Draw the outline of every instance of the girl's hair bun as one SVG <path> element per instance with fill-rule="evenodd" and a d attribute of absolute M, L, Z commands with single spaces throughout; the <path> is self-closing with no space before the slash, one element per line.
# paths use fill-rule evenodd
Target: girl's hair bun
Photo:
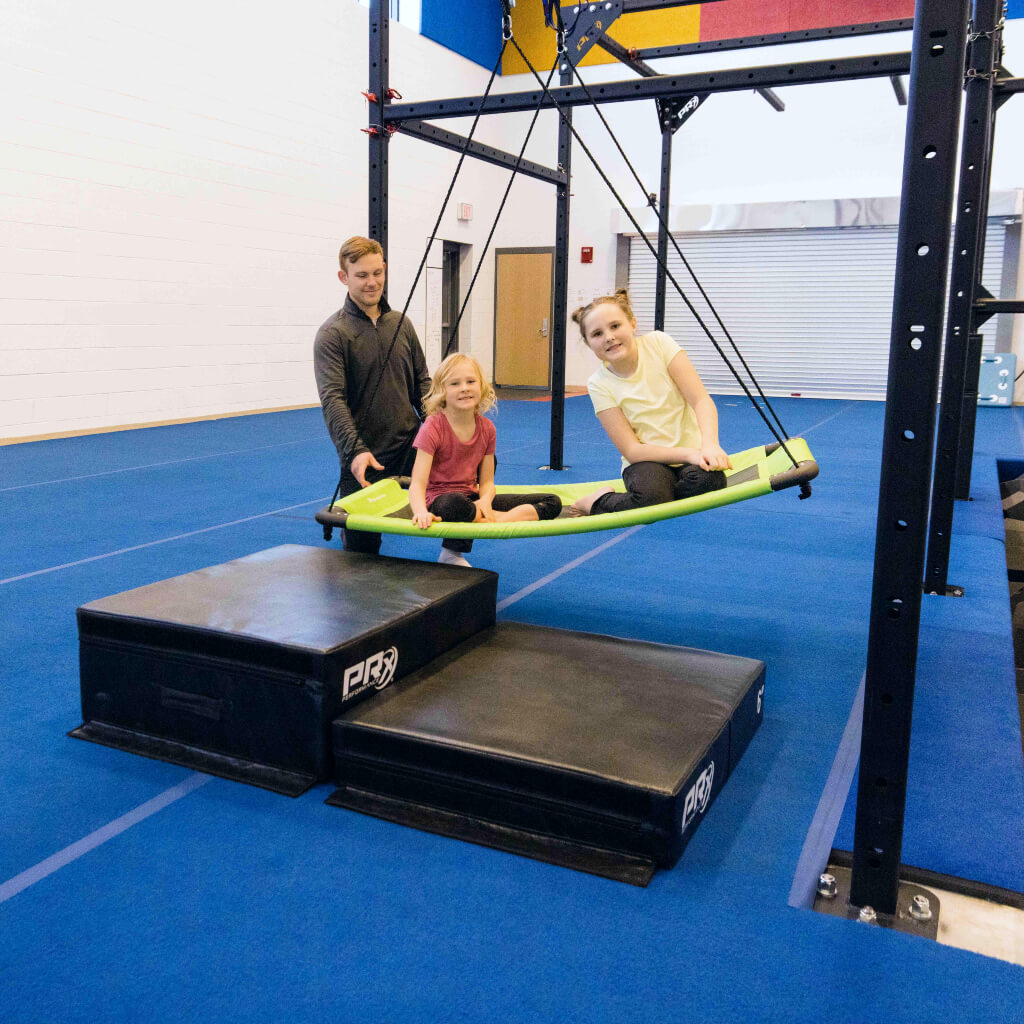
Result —
<path fill-rule="evenodd" d="M 596 306 L 605 303 L 617 305 L 626 317 L 633 321 L 634 316 L 629 303 L 628 293 L 625 288 L 620 288 L 612 295 L 605 295 L 596 297 L 588 304 L 580 307 L 572 313 L 572 319 L 579 327 L 581 335 L 585 340 L 584 320 Z"/>

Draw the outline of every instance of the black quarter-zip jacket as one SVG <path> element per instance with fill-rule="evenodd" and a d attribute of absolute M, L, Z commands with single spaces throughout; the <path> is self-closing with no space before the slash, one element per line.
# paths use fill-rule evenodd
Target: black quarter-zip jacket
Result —
<path fill-rule="evenodd" d="M 354 456 L 369 450 L 385 466 L 411 442 L 422 421 L 422 399 L 431 383 L 421 345 L 410 321 L 392 310 L 382 296 L 379 306 L 381 314 L 375 325 L 349 295 L 343 307 L 320 326 L 314 343 L 314 372 L 326 426 L 337 450 L 343 472 L 348 471 Z M 385 362 L 393 337 L 394 347 Z"/>

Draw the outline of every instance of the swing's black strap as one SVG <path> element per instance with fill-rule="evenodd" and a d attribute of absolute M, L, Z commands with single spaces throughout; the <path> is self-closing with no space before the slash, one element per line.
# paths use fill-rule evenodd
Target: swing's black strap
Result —
<path fill-rule="evenodd" d="M 501 216 L 509 196 L 514 181 L 518 172 L 527 146 L 529 142 L 541 110 L 540 104 L 534 111 L 530 125 L 519 152 L 497 212 L 484 245 L 473 276 L 451 331 L 451 337 L 455 337 L 464 314 Z M 549 74 L 545 87 L 546 91 L 558 66 L 560 55 L 556 54 L 555 62 Z"/>
<path fill-rule="evenodd" d="M 675 251 L 721 330 L 778 427 L 785 437 L 790 437 L 779 418 L 713 303 L 669 228 L 659 209 L 653 193 L 648 192 L 644 183 L 624 150 L 575 64 L 569 63 L 575 76 L 636 182 L 645 196 L 662 230 L 671 243 Z"/>
<path fill-rule="evenodd" d="M 782 436 L 765 414 L 748 387 L 666 264 L 621 197 L 593 154 L 582 139 L 563 109 L 551 94 L 527 56 L 513 37 L 511 41 L 547 97 L 587 156 L 626 215 L 690 311 L 755 409 L 764 421 L 770 432 L 796 467 L 798 463 L 785 444 L 788 435 L 782 428 Z M 596 110 L 598 106 L 588 90 L 587 94 Z"/>
<path fill-rule="evenodd" d="M 484 103 L 490 92 L 498 72 L 511 34 L 504 39 L 497 59 L 493 68 L 480 104 L 460 153 L 456 168 L 439 211 L 409 292 L 391 338 L 367 404 L 372 404 L 378 391 L 416 288 L 418 284 L 450 199 L 481 116 Z"/>

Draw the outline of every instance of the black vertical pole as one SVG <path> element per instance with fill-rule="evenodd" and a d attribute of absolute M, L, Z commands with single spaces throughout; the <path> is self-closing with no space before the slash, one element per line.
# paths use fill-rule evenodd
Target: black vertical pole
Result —
<path fill-rule="evenodd" d="M 369 104 L 369 127 L 368 216 L 368 236 L 380 242 L 387 258 L 388 192 L 388 136 L 384 129 L 384 111 L 389 85 L 389 0 L 371 0 L 369 34 L 369 79 L 368 92 L 374 97 Z"/>
<path fill-rule="evenodd" d="M 993 74 L 999 50 L 997 26 L 1004 0 L 974 0 L 964 106 L 965 111 L 958 186 L 956 221 L 951 262 L 950 294 L 943 361 L 943 372 L 924 586 L 928 593 L 946 595 L 955 498 L 968 496 L 957 489 L 958 463 L 967 460 L 967 490 L 973 446 L 977 380 L 976 347 L 971 345 L 973 303 L 983 258 L 991 161 L 993 97 Z M 968 387 L 973 372 L 974 388 Z"/>
<path fill-rule="evenodd" d="M 662 151 L 660 189 L 658 198 L 660 217 L 658 240 L 658 249 L 659 263 L 657 268 L 654 323 L 654 330 L 664 331 L 666 309 L 668 242 L 672 147 L 675 128 L 665 124 L 662 118 Z M 659 114 L 662 108 L 659 104 Z"/>
<path fill-rule="evenodd" d="M 551 413 L 549 469 L 563 470 L 565 399 L 565 368 L 566 360 L 571 173 L 571 108 L 566 108 L 559 119 L 558 140 L 558 167 L 566 173 L 565 184 L 558 186 L 556 196 L 556 224 L 551 341 Z M 560 70 L 560 86 L 570 85 L 572 81 L 572 72 L 567 63 L 569 57 L 563 54 Z"/>
<path fill-rule="evenodd" d="M 896 912 L 921 602 L 947 266 L 968 13 L 968 0 L 916 0 L 887 392 L 866 673 L 864 713 L 855 827 L 851 903 L 888 914 Z"/>
<path fill-rule="evenodd" d="M 991 53 L 991 78 L 981 83 L 987 86 L 987 147 L 984 155 L 981 221 L 976 266 L 973 282 L 975 299 L 981 286 L 991 184 L 991 171 L 997 106 L 994 96 L 996 73 L 1002 58 L 1002 28 L 1004 21 L 1006 4 L 1000 0 L 995 9 L 992 35 L 988 39 L 980 38 L 977 42 L 987 42 Z M 979 332 L 975 346 L 977 354 L 968 372 L 974 376 L 974 394 L 970 405 L 964 404 L 965 414 L 962 419 L 955 489 L 955 498 L 963 500 L 969 499 L 977 409 L 977 379 L 980 372 L 980 360 L 982 340 Z M 977 330 L 978 322 L 974 321 L 973 330 Z M 971 67 L 981 71 L 972 61 Z M 975 26 L 975 33 L 982 31 Z"/>
<path fill-rule="evenodd" d="M 969 496 L 975 437 L 981 359 L 984 339 L 980 333 L 970 333 L 968 340 L 967 363 L 965 372 L 962 404 L 960 437 L 957 452 L 954 497 L 959 500 L 969 500 Z"/>

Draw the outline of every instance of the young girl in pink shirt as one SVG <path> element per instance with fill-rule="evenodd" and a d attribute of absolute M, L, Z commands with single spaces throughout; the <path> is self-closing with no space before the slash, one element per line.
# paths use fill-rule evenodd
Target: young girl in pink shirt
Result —
<path fill-rule="evenodd" d="M 435 521 L 462 522 L 499 522 L 548 520 L 559 516 L 562 501 L 554 494 L 496 494 L 494 481 L 496 432 L 493 422 L 482 415 L 497 401 L 492 385 L 485 380 L 479 363 L 469 355 L 457 353 L 448 356 L 437 369 L 422 405 L 427 416 L 413 444 L 417 452 L 408 493 L 415 524 L 425 530 Z M 472 542 L 448 539 L 438 561 L 469 565 L 461 551 L 468 551 Z"/>

